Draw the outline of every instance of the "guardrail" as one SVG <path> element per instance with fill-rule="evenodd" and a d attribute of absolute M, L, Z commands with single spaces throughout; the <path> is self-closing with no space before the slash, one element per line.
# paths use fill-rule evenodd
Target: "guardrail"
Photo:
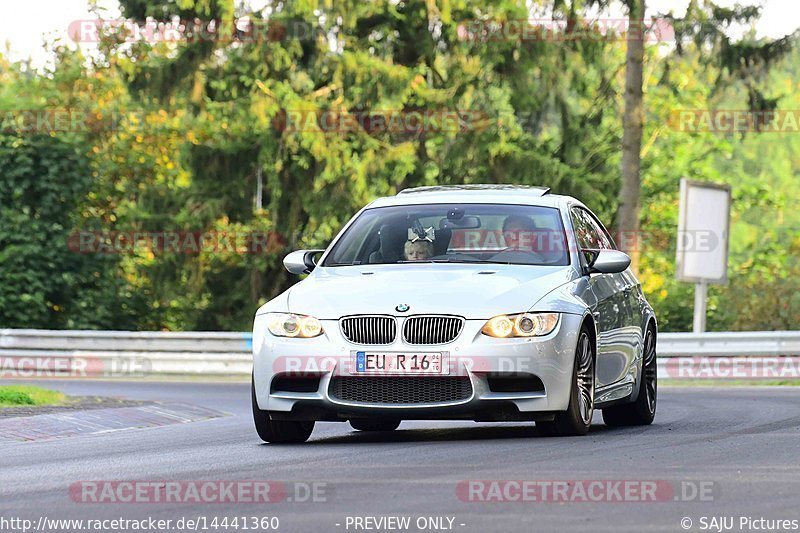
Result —
<path fill-rule="evenodd" d="M 247 333 L 205 332 L 151 332 L 0 329 L 0 377 L 30 377 L 54 375 L 77 375 L 105 377 L 148 375 L 248 375 L 251 371 L 252 335 Z M 658 340 L 660 377 L 729 378 L 800 378 L 800 356 L 800 340 L 800 331 L 778 331 L 774 332 L 660 333 Z M 774 369 L 779 369 L 779 375 L 774 375 Z"/>
<path fill-rule="evenodd" d="M 800 354 L 800 331 L 775 331 L 773 332 L 716 332 L 699 334 L 689 333 L 663 333 L 659 335 L 657 347 L 659 359 L 659 379 L 692 379 L 795 380 L 800 379 Z"/>
<path fill-rule="evenodd" d="M 250 375 L 252 333 L 202 332 L 155 332 L 1 329 L 0 337 L 0 376 L 25 376 L 26 372 L 32 376 L 41 375 L 132 376 L 153 374 L 160 375 Z"/>

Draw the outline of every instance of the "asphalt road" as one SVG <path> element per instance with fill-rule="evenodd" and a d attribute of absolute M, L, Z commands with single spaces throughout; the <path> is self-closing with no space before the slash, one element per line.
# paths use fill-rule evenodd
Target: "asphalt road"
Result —
<path fill-rule="evenodd" d="M 661 388 L 656 423 L 646 428 L 607 429 L 597 414 L 590 435 L 580 438 L 538 438 L 531 424 L 479 424 L 468 422 L 404 422 L 395 433 L 360 434 L 344 424 L 319 423 L 309 442 L 303 445 L 266 445 L 256 437 L 250 416 L 249 384 L 62 381 L 45 383 L 70 394 L 119 396 L 131 399 L 186 402 L 223 411 L 232 416 L 205 421 L 39 442 L 0 444 L 0 517 L 93 519 L 130 518 L 172 519 L 205 517 L 209 532 L 213 517 L 277 516 L 280 531 L 376 531 L 368 521 L 356 530 L 355 517 L 401 516 L 411 518 L 409 531 L 444 530 L 417 527 L 419 517 L 453 518 L 451 530 L 467 532 L 550 531 L 713 531 L 711 517 L 734 517 L 734 531 L 754 530 L 751 522 L 740 528 L 740 517 L 800 520 L 800 388 Z M 69 486 L 81 480 L 270 480 L 290 483 L 290 499 L 297 483 L 323 483 L 317 502 L 165 504 L 79 503 L 70 498 Z M 656 481 L 659 501 L 571 501 L 543 502 L 502 502 L 464 501 L 466 493 L 476 500 L 491 494 L 490 487 L 504 487 L 513 499 L 515 485 L 486 483 L 474 493 L 457 492 L 458 485 L 469 480 L 577 481 L 583 488 L 593 481 Z M 613 488 L 601 493 L 602 499 L 615 499 Z M 569 492 L 567 498 L 580 500 L 580 494 Z"/>

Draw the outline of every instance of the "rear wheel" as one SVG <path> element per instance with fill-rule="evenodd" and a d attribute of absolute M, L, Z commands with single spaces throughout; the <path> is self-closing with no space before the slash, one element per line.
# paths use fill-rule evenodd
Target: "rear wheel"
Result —
<path fill-rule="evenodd" d="M 655 332 L 653 327 L 648 327 L 645 342 L 643 357 L 641 380 L 637 399 L 632 403 L 607 408 L 603 410 L 603 418 L 606 425 L 614 427 L 623 426 L 648 425 L 653 422 L 656 410 L 657 398 L 657 365 Z"/>
<path fill-rule="evenodd" d="M 260 438 L 265 442 L 278 443 L 301 443 L 306 441 L 310 436 L 313 430 L 315 423 L 314 421 L 299 421 L 275 420 L 271 419 L 268 411 L 261 410 L 258 406 L 255 393 L 254 381 L 251 379 L 251 395 L 253 416 L 256 430 Z"/>
<path fill-rule="evenodd" d="M 587 331 L 584 327 L 581 331 L 577 344 L 570 399 L 567 410 L 556 414 L 553 421 L 543 422 L 537 422 L 536 425 L 540 433 L 547 436 L 577 436 L 587 434 L 590 427 L 594 410 L 595 374 L 595 364 L 594 349 Z"/>
<path fill-rule="evenodd" d="M 400 420 L 388 419 L 351 419 L 349 422 L 354 429 L 361 431 L 391 431 L 397 429 L 400 424 Z"/>

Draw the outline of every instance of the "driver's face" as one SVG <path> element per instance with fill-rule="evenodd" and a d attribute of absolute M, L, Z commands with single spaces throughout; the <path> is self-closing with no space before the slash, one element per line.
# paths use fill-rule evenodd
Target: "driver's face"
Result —
<path fill-rule="evenodd" d="M 503 230 L 503 236 L 506 244 L 509 248 L 520 249 L 533 249 L 534 241 L 534 236 L 532 230 L 513 224 Z"/>

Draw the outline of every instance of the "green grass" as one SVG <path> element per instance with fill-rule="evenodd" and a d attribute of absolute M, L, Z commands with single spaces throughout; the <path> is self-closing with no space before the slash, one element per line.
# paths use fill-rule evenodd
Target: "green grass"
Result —
<path fill-rule="evenodd" d="M 67 398 L 63 393 L 32 386 L 15 385 L 9 386 L 0 386 L 0 408 L 7 407 L 17 407 L 47 405 L 59 405 L 66 402 Z"/>

